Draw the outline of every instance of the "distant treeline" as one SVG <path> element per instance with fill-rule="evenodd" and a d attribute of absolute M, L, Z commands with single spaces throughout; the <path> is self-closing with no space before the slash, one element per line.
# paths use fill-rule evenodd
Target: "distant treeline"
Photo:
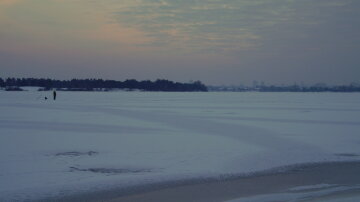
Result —
<path fill-rule="evenodd" d="M 324 85 L 302 86 L 297 85 L 281 86 L 273 86 L 275 85 L 265 86 L 267 85 L 249 87 L 241 86 L 210 86 L 208 87 L 209 91 L 222 91 L 243 92 L 253 91 L 262 92 L 360 92 L 360 85 L 358 84 L 348 84 L 350 85 L 328 86 Z"/>
<path fill-rule="evenodd" d="M 290 86 L 263 86 L 259 88 L 259 91 L 264 92 L 360 92 L 360 86 L 351 85 L 333 86 L 316 86 L 302 87 L 297 85 L 294 85 Z"/>
<path fill-rule="evenodd" d="M 194 82 L 190 83 L 182 83 L 161 79 L 154 81 L 147 80 L 145 81 L 138 81 L 134 79 L 122 81 L 111 80 L 95 79 L 83 79 L 61 80 L 48 79 L 40 78 L 10 78 L 4 79 L 0 78 L 0 87 L 16 90 L 23 86 L 32 86 L 41 87 L 45 90 L 57 89 L 60 90 L 68 90 L 89 91 L 98 90 L 121 89 L 131 90 L 156 91 L 182 92 L 199 91 L 207 91 L 207 87 L 199 81 Z"/>

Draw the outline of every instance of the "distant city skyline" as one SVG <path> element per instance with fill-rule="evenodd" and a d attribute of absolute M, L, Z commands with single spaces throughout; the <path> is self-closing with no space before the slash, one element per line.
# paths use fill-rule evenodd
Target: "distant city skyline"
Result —
<path fill-rule="evenodd" d="M 309 85 L 317 83 L 337 84 L 348 84 L 352 82 L 360 82 L 360 64 L 358 54 L 360 50 L 360 1 L 353 0 L 200 0 L 179 1 L 175 0 L 124 0 L 120 1 L 56 0 L 0 0 L 0 77 L 47 77 L 55 79 L 94 78 L 121 80 L 131 79 L 144 80 L 166 79 L 182 82 L 193 80 L 199 80 L 208 85 L 252 85 L 254 80 L 263 81 L 268 84 L 283 84 L 303 83 Z"/>

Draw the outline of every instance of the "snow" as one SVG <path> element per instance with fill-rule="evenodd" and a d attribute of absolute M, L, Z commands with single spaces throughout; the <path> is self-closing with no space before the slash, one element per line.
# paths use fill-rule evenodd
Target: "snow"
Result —
<path fill-rule="evenodd" d="M 324 187 L 313 190 L 315 191 L 303 192 L 295 192 L 277 193 L 260 195 L 248 197 L 245 197 L 227 201 L 228 202 L 264 202 L 287 201 L 307 201 L 305 200 L 312 201 L 334 201 L 338 202 L 349 201 L 349 202 L 358 201 L 360 197 L 359 195 L 340 197 L 334 196 L 333 199 L 319 200 L 314 200 L 314 199 L 329 195 L 330 194 L 340 194 L 344 192 L 353 190 L 357 190 L 360 188 L 359 184 L 354 186 L 337 186 L 329 188 L 329 187 L 326 188 Z"/>
<path fill-rule="evenodd" d="M 305 191 L 315 189 L 319 189 L 333 187 L 338 186 L 334 184 L 317 184 L 313 185 L 309 185 L 303 186 L 294 187 L 288 190 L 293 191 Z"/>
<path fill-rule="evenodd" d="M 202 178 L 244 174 L 292 164 L 331 161 L 353 161 L 360 160 L 360 93 L 225 93 L 221 92 L 201 93 L 126 92 L 59 92 L 57 101 L 41 99 L 45 96 L 52 99 L 51 92 L 26 91 L 22 92 L 10 92 L 0 91 L 0 201 L 8 201 L 61 196 L 94 190 L 101 190 L 116 187 L 122 188 L 149 183 L 195 178 Z"/>
<path fill-rule="evenodd" d="M 39 90 L 40 89 L 42 88 L 40 87 L 27 86 L 26 86 L 19 87 L 25 91 L 30 91 L 34 92 Z"/>

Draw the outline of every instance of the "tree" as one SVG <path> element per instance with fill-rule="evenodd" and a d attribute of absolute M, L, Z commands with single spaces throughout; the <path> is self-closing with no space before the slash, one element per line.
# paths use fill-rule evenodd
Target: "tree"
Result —
<path fill-rule="evenodd" d="M 16 86 L 16 82 L 15 78 L 7 78 L 5 82 L 5 85 L 8 86 Z"/>
<path fill-rule="evenodd" d="M 5 87 L 5 82 L 1 77 L 0 80 L 0 87 Z"/>

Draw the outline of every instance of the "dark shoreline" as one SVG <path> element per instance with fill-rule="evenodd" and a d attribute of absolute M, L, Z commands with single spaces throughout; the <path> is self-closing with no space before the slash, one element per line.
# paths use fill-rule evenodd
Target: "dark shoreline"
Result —
<path fill-rule="evenodd" d="M 79 201 L 107 201 L 111 202 L 124 201 L 224 201 L 244 197 L 248 197 L 267 194 L 288 192 L 290 188 L 301 186 L 306 186 L 318 184 L 329 184 L 347 186 L 360 185 L 360 161 L 349 161 L 347 162 L 335 162 L 315 163 L 299 164 L 279 167 L 257 172 L 247 174 L 227 175 L 211 178 L 201 179 L 191 179 L 149 184 L 125 188 L 116 188 L 108 190 L 86 193 L 58 198 L 49 198 L 37 201 L 62 201 L 66 202 Z M 360 195 L 360 188 L 354 192 Z"/>

